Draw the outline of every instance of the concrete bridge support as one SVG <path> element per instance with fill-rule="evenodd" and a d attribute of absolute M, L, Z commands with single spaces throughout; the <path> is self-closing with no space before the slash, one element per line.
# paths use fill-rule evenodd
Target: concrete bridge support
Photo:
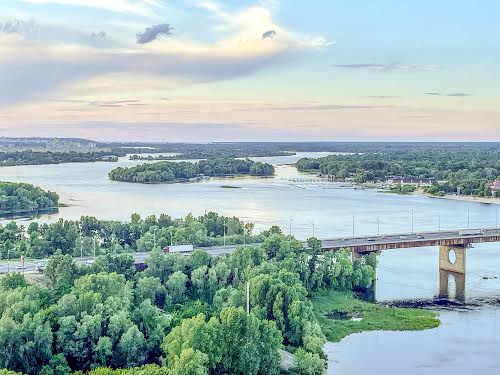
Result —
<path fill-rule="evenodd" d="M 439 290 L 439 298 L 449 298 L 449 281 L 452 277 L 456 288 L 455 289 L 454 298 L 461 302 L 465 302 L 465 283 L 466 261 L 466 246 L 464 245 L 460 246 L 455 245 L 451 246 L 440 246 L 439 255 L 439 275 L 440 279 Z"/>
<path fill-rule="evenodd" d="M 451 246 L 440 246 L 439 253 L 439 269 L 442 270 L 449 271 L 462 274 L 465 274 L 466 270 L 466 246 L 464 245 L 459 246 L 455 245 Z"/>

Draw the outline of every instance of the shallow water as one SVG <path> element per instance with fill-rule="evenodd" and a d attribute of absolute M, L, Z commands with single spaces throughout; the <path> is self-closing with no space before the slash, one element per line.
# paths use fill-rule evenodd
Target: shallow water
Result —
<path fill-rule="evenodd" d="M 184 216 L 190 212 L 196 215 L 212 210 L 227 215 L 236 216 L 255 223 L 258 231 L 276 223 L 302 240 L 313 235 L 322 238 L 355 235 L 414 231 L 474 227 L 494 227 L 498 221 L 498 205 L 438 199 L 414 195 L 399 195 L 383 193 L 372 190 L 353 190 L 334 184 L 314 181 L 314 177 L 298 173 L 294 167 L 282 164 L 292 163 L 304 156 L 323 156 L 325 153 L 301 153 L 296 156 L 262 158 L 258 160 L 276 164 L 277 177 L 271 178 L 225 178 L 185 184 L 151 185 L 134 184 L 110 181 L 106 173 L 118 166 L 131 166 L 141 162 L 121 158 L 118 163 L 86 163 L 0 168 L 0 180 L 32 183 L 61 194 L 61 202 L 71 205 L 60 209 L 57 214 L 42 216 L 40 220 L 53 221 L 60 218 L 75 219 L 83 215 L 91 215 L 104 219 L 127 220 L 133 211 L 143 215 L 167 213 L 174 217 Z M 500 244 L 480 244 L 467 252 L 467 273 L 465 281 L 465 301 L 472 309 L 450 306 L 445 310 L 435 304 L 439 289 L 438 248 L 423 248 L 385 251 L 379 257 L 375 296 L 378 301 L 412 303 L 416 300 L 440 311 L 443 324 L 439 328 L 421 332 L 371 332 L 352 335 L 337 344 L 328 344 L 327 351 L 331 359 L 328 371 L 333 374 L 389 373 L 394 374 L 460 374 L 476 370 L 481 374 L 500 373 L 498 316 L 496 310 L 500 293 Z M 222 188 L 223 184 L 239 188 L 235 189 Z"/>

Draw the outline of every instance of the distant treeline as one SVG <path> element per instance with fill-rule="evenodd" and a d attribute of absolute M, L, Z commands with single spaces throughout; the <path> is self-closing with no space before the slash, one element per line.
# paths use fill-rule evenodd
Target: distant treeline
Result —
<path fill-rule="evenodd" d="M 22 183 L 0 182 L 0 214 L 33 211 L 58 207 L 59 196 L 55 193 L 41 189 L 30 184 Z"/>
<path fill-rule="evenodd" d="M 493 149 L 460 148 L 456 149 L 430 149 L 399 151 L 392 151 L 346 155 L 333 155 L 317 159 L 304 158 L 298 161 L 296 165 L 300 171 L 317 171 L 323 174 L 331 175 L 340 180 L 350 178 L 359 183 L 384 180 L 392 176 L 409 176 L 419 178 L 433 178 L 437 180 L 432 187 L 426 189 L 430 193 L 440 195 L 447 193 L 457 193 L 467 195 L 488 196 L 492 194 L 488 186 L 500 176 L 500 148 Z"/>
<path fill-rule="evenodd" d="M 144 164 L 128 168 L 117 167 L 108 173 L 111 180 L 140 183 L 168 183 L 185 181 L 189 179 L 204 175 L 205 176 L 253 175 L 254 176 L 269 176 L 274 174 L 274 168 L 271 164 L 257 162 L 247 159 L 243 160 L 227 158 L 202 160 L 196 163 L 184 162 L 169 162 L 165 161 L 149 164 Z"/>
<path fill-rule="evenodd" d="M 109 152 L 78 152 L 74 151 L 66 152 L 38 151 L 16 151 L 12 152 L 0 152 L 0 166 L 32 165 L 51 164 L 82 162 L 111 161 L 115 162 L 118 160 L 116 156 L 112 156 Z"/>
<path fill-rule="evenodd" d="M 130 160 L 145 160 L 149 161 L 158 160 L 171 160 L 194 159 L 226 158 L 237 158 L 260 157 L 285 156 L 291 156 L 296 154 L 294 152 L 290 152 L 275 150 L 257 150 L 234 148 L 236 149 L 224 149 L 220 150 L 215 148 L 214 149 L 202 150 L 193 150 L 168 156 L 164 155 L 151 156 L 153 155 L 143 156 L 135 154 L 129 157 Z"/>

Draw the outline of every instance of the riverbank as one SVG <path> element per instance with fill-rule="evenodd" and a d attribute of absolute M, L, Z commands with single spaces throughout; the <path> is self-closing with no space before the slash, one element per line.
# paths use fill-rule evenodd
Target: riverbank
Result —
<path fill-rule="evenodd" d="M 437 313 L 429 310 L 421 309 L 388 307 L 378 304 L 365 302 L 356 298 L 349 293 L 334 291 L 322 291 L 315 294 L 311 299 L 316 317 L 328 341 L 334 342 L 338 342 L 348 335 L 365 331 L 377 330 L 394 331 L 412 331 L 429 329 L 438 327 L 441 324 Z"/>
<path fill-rule="evenodd" d="M 496 197 L 478 197 L 462 195 L 452 195 L 450 194 L 442 196 L 436 196 L 426 193 L 422 191 L 417 191 L 412 194 L 416 194 L 438 199 L 444 199 L 460 201 L 471 202 L 491 204 L 500 204 L 500 198 Z"/>

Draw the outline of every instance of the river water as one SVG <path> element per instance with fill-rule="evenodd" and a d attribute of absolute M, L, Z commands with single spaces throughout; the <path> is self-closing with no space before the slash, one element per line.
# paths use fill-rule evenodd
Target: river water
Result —
<path fill-rule="evenodd" d="M 141 162 L 121 158 L 117 164 L 109 162 L 10 167 L 0 168 L 0 181 L 28 182 L 56 192 L 69 207 L 61 208 L 58 213 L 40 217 L 41 221 L 53 221 L 61 218 L 76 219 L 83 215 L 91 215 L 103 219 L 128 220 L 132 211 L 144 215 L 166 213 L 174 217 L 184 216 L 190 212 L 197 216 L 211 210 L 226 215 L 236 216 L 255 223 L 258 230 L 277 224 L 300 239 L 315 235 L 319 238 L 367 234 L 406 232 L 457 228 L 494 227 L 498 219 L 498 205 L 438 199 L 414 195 L 394 195 L 371 190 L 353 189 L 330 183 L 315 181 L 314 177 L 302 174 L 289 164 L 304 156 L 319 157 L 325 153 L 300 153 L 296 156 L 257 158 L 261 161 L 274 163 L 277 174 L 274 178 L 224 178 L 184 184 L 151 185 L 133 184 L 111 181 L 107 177 L 107 172 L 118 166 L 131 166 Z M 467 272 L 464 291 L 466 304 L 440 305 L 435 299 L 439 292 L 438 248 L 422 248 L 385 251 L 379 256 L 375 297 L 377 301 L 407 304 L 416 301 L 438 311 L 443 325 L 435 329 L 418 332 L 368 332 L 352 335 L 336 344 L 328 343 L 326 349 L 329 356 L 329 374 L 363 374 L 367 373 L 412 374 L 460 374 L 475 371 L 480 374 L 500 374 L 500 313 L 496 311 L 500 303 L 500 244 L 480 244 L 467 251 Z M 450 279 L 450 299 L 453 303 L 454 281 Z"/>

